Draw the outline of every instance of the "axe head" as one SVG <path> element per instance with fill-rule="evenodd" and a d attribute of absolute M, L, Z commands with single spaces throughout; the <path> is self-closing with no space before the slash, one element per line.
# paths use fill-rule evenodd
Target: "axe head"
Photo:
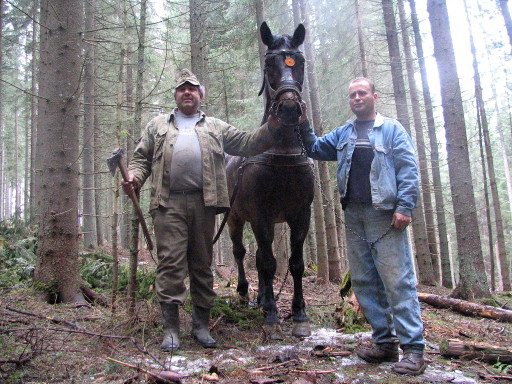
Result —
<path fill-rule="evenodd" d="M 118 148 L 113 151 L 113 152 L 112 156 L 107 159 L 107 163 L 110 171 L 113 177 L 115 174 L 115 172 L 123 156 L 124 152 L 123 148 Z"/>

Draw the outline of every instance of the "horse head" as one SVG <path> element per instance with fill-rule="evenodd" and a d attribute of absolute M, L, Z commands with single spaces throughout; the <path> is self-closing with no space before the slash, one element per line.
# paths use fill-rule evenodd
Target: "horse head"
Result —
<path fill-rule="evenodd" d="M 302 87 L 304 79 L 304 68 L 305 60 L 303 54 L 299 49 L 300 45 L 304 42 L 306 30 L 303 24 L 299 24 L 292 36 L 284 34 L 282 35 L 273 35 L 266 22 L 263 22 L 260 28 L 260 34 L 263 42 L 267 47 L 265 55 L 265 63 L 263 84 L 259 94 L 265 91 L 266 106 L 265 110 L 264 121 L 268 118 L 269 114 L 273 114 L 279 118 L 284 125 L 291 125 L 296 124 L 303 112 L 301 105 L 301 99 Z"/>

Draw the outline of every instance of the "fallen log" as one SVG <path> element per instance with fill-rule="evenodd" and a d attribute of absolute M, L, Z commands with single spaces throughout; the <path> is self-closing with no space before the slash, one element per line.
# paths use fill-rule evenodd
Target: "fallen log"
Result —
<path fill-rule="evenodd" d="M 497 362 L 509 364 L 512 363 L 512 349 L 503 347 L 495 346 L 488 343 L 478 342 L 466 342 L 456 339 L 450 339 L 447 341 L 442 341 L 439 347 L 441 355 L 447 357 L 452 357 L 467 360 L 479 359 L 488 362 L 493 363 Z"/>
<path fill-rule="evenodd" d="M 454 311 L 465 315 L 477 317 L 483 317 L 505 322 L 512 322 L 512 311 L 507 310 L 491 306 L 478 304 L 463 300 L 437 295 L 418 292 L 418 297 L 420 301 L 439 308 L 448 308 Z"/>

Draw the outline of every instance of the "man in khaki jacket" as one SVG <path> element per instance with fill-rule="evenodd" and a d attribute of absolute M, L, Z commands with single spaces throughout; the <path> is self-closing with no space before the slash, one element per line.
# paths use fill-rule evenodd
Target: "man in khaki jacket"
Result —
<path fill-rule="evenodd" d="M 150 208 L 155 230 L 158 261 L 156 280 L 156 293 L 161 306 L 164 330 L 164 337 L 161 349 L 171 351 L 179 348 L 179 317 L 178 306 L 184 303 L 186 292 L 184 281 L 188 272 L 190 279 L 190 291 L 193 305 L 192 316 L 192 334 L 203 347 L 216 348 L 216 341 L 210 336 L 208 327 L 210 316 L 210 310 L 214 303 L 213 274 L 211 269 L 215 218 L 216 213 L 224 211 L 230 206 L 226 180 L 224 154 L 250 156 L 263 152 L 271 147 L 277 134 L 274 123 L 264 125 L 253 133 L 244 132 L 218 119 L 206 116 L 199 108 L 204 96 L 204 88 L 193 73 L 187 70 L 181 70 L 175 87 L 174 96 L 177 107 L 169 114 L 157 116 L 148 123 L 139 141 L 129 166 L 129 181 L 122 184 L 126 193 L 131 189 L 140 189 L 148 177 L 151 176 L 151 197 Z"/>

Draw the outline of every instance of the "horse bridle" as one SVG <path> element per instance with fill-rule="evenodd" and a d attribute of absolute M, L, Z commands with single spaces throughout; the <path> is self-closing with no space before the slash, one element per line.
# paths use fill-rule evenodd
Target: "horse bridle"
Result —
<path fill-rule="evenodd" d="M 301 103 L 302 84 L 295 80 L 286 80 L 281 84 L 277 90 L 272 87 L 269 81 L 267 73 L 267 69 L 265 66 L 264 71 L 263 82 L 260 90 L 257 96 L 260 96 L 267 87 L 270 97 L 273 103 L 277 102 L 280 95 L 285 92 L 292 91 L 298 97 L 293 100 Z M 264 56 L 278 55 L 286 57 L 287 59 L 296 54 L 302 54 L 301 50 L 267 50 Z M 287 98 L 288 101 L 291 98 Z"/>

